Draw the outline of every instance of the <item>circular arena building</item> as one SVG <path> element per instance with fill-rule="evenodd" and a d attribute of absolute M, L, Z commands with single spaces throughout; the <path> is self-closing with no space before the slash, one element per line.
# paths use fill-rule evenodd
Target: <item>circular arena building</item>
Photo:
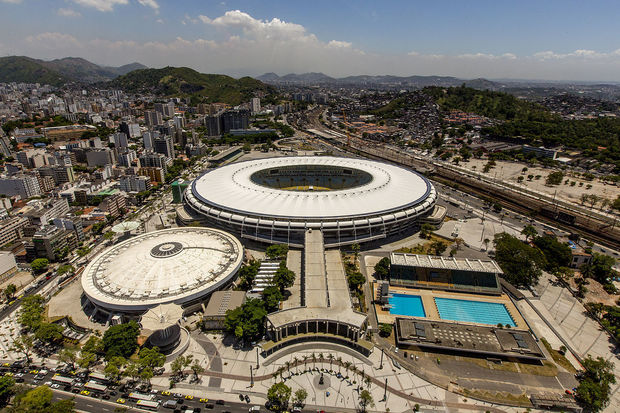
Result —
<path fill-rule="evenodd" d="M 383 238 L 417 227 L 421 220 L 433 213 L 438 194 L 431 183 L 418 173 L 394 165 L 363 159 L 315 156 L 270 158 L 236 163 L 209 171 L 197 178 L 185 192 L 185 202 L 192 216 L 197 214 L 209 223 L 235 232 L 245 238 L 271 243 L 285 243 L 302 247 L 305 230 L 309 228 L 323 230 L 326 248 Z"/>
<path fill-rule="evenodd" d="M 185 227 L 160 230 L 136 236 L 104 250 L 89 263 L 81 277 L 81 282 L 85 296 L 98 312 L 110 315 L 116 313 L 128 315 L 143 313 L 147 310 L 162 304 L 173 303 L 187 309 L 199 304 L 213 292 L 231 283 L 241 265 L 243 258 L 243 246 L 237 238 L 221 230 L 209 228 Z"/>

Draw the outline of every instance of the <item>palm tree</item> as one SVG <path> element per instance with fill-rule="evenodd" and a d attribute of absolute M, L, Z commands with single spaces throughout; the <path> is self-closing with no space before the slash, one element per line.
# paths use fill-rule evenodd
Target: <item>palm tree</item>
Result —
<path fill-rule="evenodd" d="M 293 362 L 296 368 L 296 373 L 298 376 L 299 372 L 299 368 L 298 370 L 299 363 L 299 359 L 295 356 L 293 360 Z"/>
<path fill-rule="evenodd" d="M 332 371 L 332 363 L 334 359 L 334 357 L 332 353 L 328 354 L 327 358 L 328 358 L 330 363 L 330 367 L 329 370 Z"/>
<path fill-rule="evenodd" d="M 339 374 L 341 371 L 342 359 L 343 358 L 339 356 L 337 359 L 339 370 Z"/>
<path fill-rule="evenodd" d="M 311 356 L 313 361 L 313 368 L 316 368 L 316 360 L 317 358 L 315 353 L 313 352 Z"/>
<path fill-rule="evenodd" d="M 350 367 L 352 363 L 347 361 L 343 363 L 343 364 L 345 368 L 345 373 L 348 377 L 348 373 L 349 367 Z"/>
<path fill-rule="evenodd" d="M 291 363 L 288 361 L 285 362 L 285 367 L 287 371 L 289 374 L 290 376 L 290 369 Z"/>
<path fill-rule="evenodd" d="M 368 375 L 365 379 L 365 382 L 368 388 L 369 389 L 370 389 L 371 383 L 371 379 Z"/>
<path fill-rule="evenodd" d="M 310 357 L 306 354 L 303 355 L 304 368 L 304 372 L 306 371 L 307 363 L 307 359 Z"/>

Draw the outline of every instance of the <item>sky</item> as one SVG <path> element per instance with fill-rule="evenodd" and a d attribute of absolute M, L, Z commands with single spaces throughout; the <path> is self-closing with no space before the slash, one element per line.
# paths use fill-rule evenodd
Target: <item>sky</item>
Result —
<path fill-rule="evenodd" d="M 205 73 L 222 73 L 234 76 L 256 76 L 270 71 L 278 74 L 319 72 L 338 77 L 363 74 L 420 75 L 440 75 L 464 78 L 565 80 L 572 81 L 620 81 L 620 1 L 524 0 L 471 0 L 467 1 L 427 0 L 311 0 L 243 0 L 239 1 L 185 0 L 0 0 L 0 56 L 23 55 L 47 60 L 69 56 L 82 57 L 95 63 L 110 66 L 139 62 L 150 67 L 187 66 Z"/>

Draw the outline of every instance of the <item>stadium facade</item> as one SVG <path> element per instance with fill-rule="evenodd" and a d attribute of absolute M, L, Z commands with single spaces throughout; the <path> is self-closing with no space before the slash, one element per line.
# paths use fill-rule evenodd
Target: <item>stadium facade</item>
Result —
<path fill-rule="evenodd" d="M 282 243 L 302 247 L 306 229 L 317 229 L 323 231 L 326 248 L 375 240 L 411 230 L 434 212 L 437 196 L 436 190 L 427 179 L 416 172 L 386 163 L 362 159 L 315 156 L 311 157 L 281 157 L 239 162 L 208 171 L 193 181 L 184 194 L 187 216 L 198 217 L 210 225 L 218 226 L 246 238 L 268 243 Z"/>

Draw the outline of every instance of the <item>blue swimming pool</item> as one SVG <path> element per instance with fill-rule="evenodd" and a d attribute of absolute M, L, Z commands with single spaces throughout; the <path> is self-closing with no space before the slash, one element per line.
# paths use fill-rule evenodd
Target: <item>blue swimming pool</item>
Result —
<path fill-rule="evenodd" d="M 476 301 L 435 297 L 434 299 L 441 319 L 493 325 L 501 324 L 515 327 L 516 325 L 510 314 L 504 304 L 499 303 Z"/>
<path fill-rule="evenodd" d="M 393 293 L 389 299 L 389 302 L 391 306 L 390 310 L 390 314 L 418 317 L 426 317 L 426 315 L 421 297 L 417 295 L 412 295 Z"/>

